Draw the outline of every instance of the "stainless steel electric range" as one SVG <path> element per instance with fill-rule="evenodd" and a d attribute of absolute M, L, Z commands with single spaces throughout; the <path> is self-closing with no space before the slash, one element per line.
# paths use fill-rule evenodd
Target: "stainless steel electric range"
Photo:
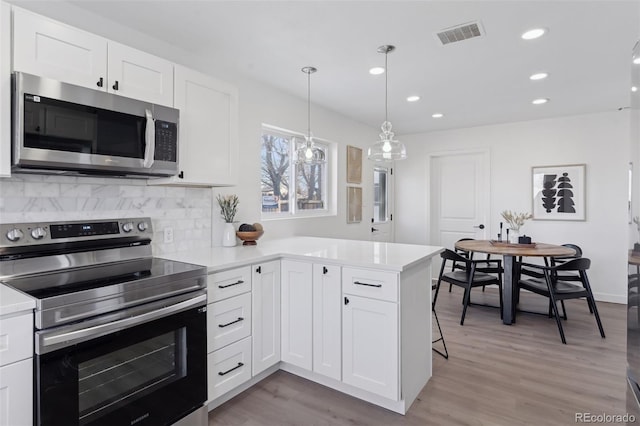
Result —
<path fill-rule="evenodd" d="M 206 267 L 152 257 L 151 249 L 152 227 L 150 218 L 122 219 L 40 223 L 0 224 L 0 280 L 7 285 L 36 299 L 34 334 L 34 418 L 37 425 L 89 426 L 207 424 L 206 320 Z"/>

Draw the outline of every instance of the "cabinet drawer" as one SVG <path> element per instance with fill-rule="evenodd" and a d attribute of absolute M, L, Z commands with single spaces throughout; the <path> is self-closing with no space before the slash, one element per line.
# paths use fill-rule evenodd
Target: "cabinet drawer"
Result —
<path fill-rule="evenodd" d="M 207 330 L 208 335 L 207 344 L 207 352 L 212 352 L 237 341 L 250 335 L 251 333 L 252 316 L 251 311 L 251 293 L 246 293 L 235 297 L 217 302 L 208 305 L 207 316 Z"/>
<path fill-rule="evenodd" d="M 240 341 L 218 350 L 208 355 L 208 396 L 209 400 L 214 400 L 239 385 L 250 379 L 252 370 L 251 361 L 251 336 Z"/>
<path fill-rule="evenodd" d="M 247 292 L 251 290 L 251 266 L 239 268 L 216 273 L 208 275 L 208 299 L 209 303 L 225 299 Z"/>
<path fill-rule="evenodd" d="M 24 359 L 33 357 L 33 313 L 26 314 L 0 319 L 0 366 Z"/>
<path fill-rule="evenodd" d="M 343 293 L 358 295 L 375 299 L 385 300 L 394 302 L 398 302 L 398 274 L 390 272 L 352 268 L 343 268 L 342 277 L 342 289 Z"/>

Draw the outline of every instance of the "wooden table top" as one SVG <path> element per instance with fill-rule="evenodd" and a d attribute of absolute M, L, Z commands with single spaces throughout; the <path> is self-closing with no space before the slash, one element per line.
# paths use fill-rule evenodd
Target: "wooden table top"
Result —
<path fill-rule="evenodd" d="M 466 240 L 457 242 L 456 241 L 455 248 L 467 251 L 479 252 L 493 254 L 519 256 L 535 256 L 544 257 L 571 256 L 576 255 L 575 250 L 564 246 L 536 242 L 536 246 L 524 245 L 521 247 L 515 244 L 493 245 L 490 240 Z"/>
<path fill-rule="evenodd" d="M 635 252 L 631 250 L 629 250 L 628 263 L 632 265 L 640 265 L 640 253 Z"/>

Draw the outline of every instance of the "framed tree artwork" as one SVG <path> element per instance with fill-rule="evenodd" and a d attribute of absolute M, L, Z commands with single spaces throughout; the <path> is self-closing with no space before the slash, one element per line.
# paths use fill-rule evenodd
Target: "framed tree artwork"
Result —
<path fill-rule="evenodd" d="M 362 149 L 352 146 L 347 146 L 347 175 L 346 179 L 347 183 L 358 184 L 362 184 Z"/>
<path fill-rule="evenodd" d="M 573 165 L 541 166 L 532 168 L 532 212 L 534 220 L 561 220 L 582 221 L 586 220 L 586 164 L 574 164 Z"/>

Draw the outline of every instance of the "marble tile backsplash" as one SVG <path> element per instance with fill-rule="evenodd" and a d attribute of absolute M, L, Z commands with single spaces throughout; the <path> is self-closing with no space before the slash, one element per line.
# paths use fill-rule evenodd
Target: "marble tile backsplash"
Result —
<path fill-rule="evenodd" d="M 159 256 L 163 254 L 209 247 L 211 246 L 213 194 L 211 188 L 194 188 L 159 186 L 148 186 L 146 180 L 130 179 L 33 175 L 23 174 L 0 180 L 0 223 L 6 223 L 95 219 L 105 219 L 146 216 L 151 217 L 154 231 L 153 248 L 154 255 Z M 174 229 L 174 243 L 164 244 L 164 230 L 167 226 Z"/>

